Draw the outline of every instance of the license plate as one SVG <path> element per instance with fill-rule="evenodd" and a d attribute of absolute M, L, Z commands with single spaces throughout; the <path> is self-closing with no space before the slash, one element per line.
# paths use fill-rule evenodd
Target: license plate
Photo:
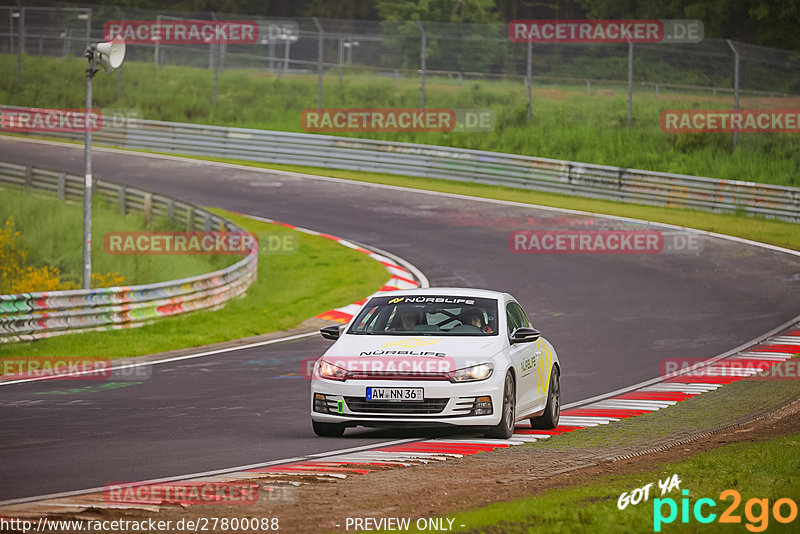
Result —
<path fill-rule="evenodd" d="M 411 402 L 420 402 L 424 400 L 424 392 L 423 388 L 394 388 L 366 387 L 366 400 L 371 401 L 388 401 Z"/>

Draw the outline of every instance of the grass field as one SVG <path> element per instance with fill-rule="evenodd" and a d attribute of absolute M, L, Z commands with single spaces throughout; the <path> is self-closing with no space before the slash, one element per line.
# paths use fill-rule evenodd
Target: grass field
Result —
<path fill-rule="evenodd" d="M 28 195 L 16 190 L 4 189 L 0 194 L 0 223 L 13 216 L 18 230 L 22 232 L 23 243 L 28 251 L 29 262 L 34 265 L 47 265 L 58 268 L 62 272 L 61 280 L 75 284 L 80 288 L 82 273 L 83 204 L 62 202 L 53 198 L 33 194 Z M 183 226 L 171 222 L 165 217 L 155 217 L 149 226 L 145 224 L 144 214 L 134 212 L 121 216 L 116 205 L 112 205 L 102 197 L 94 196 L 92 209 L 93 259 L 93 273 L 118 273 L 124 277 L 124 285 L 147 284 L 197 275 L 223 268 L 240 260 L 242 256 L 226 255 L 114 255 L 106 253 L 103 247 L 103 235 L 113 231 L 185 231 Z"/>
<path fill-rule="evenodd" d="M 376 291 L 388 280 L 389 276 L 383 266 L 366 255 L 323 238 L 289 230 L 279 226 L 260 222 L 220 210 L 213 210 L 262 238 L 279 233 L 290 233 L 297 236 L 300 244 L 296 254 L 260 255 L 257 278 L 244 297 L 230 301 L 221 310 L 201 312 L 161 319 L 153 324 L 133 329 L 62 336 L 33 342 L 0 345 L 0 356 L 101 356 L 107 358 L 129 357 L 226 341 L 291 328 L 308 318 L 332 308 L 359 300 Z"/>
<path fill-rule="evenodd" d="M 584 89 L 549 84 L 534 86 L 533 122 L 526 122 L 526 102 L 522 83 L 509 81 L 463 81 L 432 77 L 427 80 L 427 107 L 492 108 L 498 120 L 494 131 L 478 133 L 358 133 L 353 136 L 489 150 L 626 167 L 786 185 L 800 186 L 800 137 L 796 134 L 740 134 L 738 148 L 733 151 L 731 134 L 664 134 L 659 127 L 659 113 L 668 108 L 731 108 L 732 98 L 661 92 L 658 100 L 650 89 L 635 92 L 632 126 L 626 126 L 627 105 L 624 88 L 596 88 L 588 98 Z M 117 76 L 97 76 L 94 81 L 95 107 L 131 109 L 150 119 L 301 132 L 300 114 L 304 109 L 316 107 L 316 77 L 308 75 L 277 76 L 256 70 L 225 70 L 220 76 L 217 104 L 211 102 L 213 72 L 203 69 L 132 62 L 124 66 L 124 88 L 121 99 L 117 99 Z M 23 86 L 16 86 L 13 76 L 0 77 L 0 103 L 13 105 L 80 108 L 84 95 L 83 60 L 27 57 L 23 63 Z M 348 74 L 341 85 L 333 72 L 325 77 L 323 107 L 417 107 L 419 103 L 418 79 L 397 80 L 371 74 Z M 796 107 L 796 101 L 743 100 L 742 107 Z M 0 71 L 14 73 L 16 58 L 6 55 L 0 57 Z"/>

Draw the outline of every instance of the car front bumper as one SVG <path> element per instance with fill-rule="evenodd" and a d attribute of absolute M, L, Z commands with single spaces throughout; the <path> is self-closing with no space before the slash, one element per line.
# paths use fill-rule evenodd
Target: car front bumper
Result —
<path fill-rule="evenodd" d="M 313 379 L 311 385 L 311 417 L 313 421 L 329 423 L 344 423 L 350 426 L 436 426 L 447 425 L 470 426 L 493 426 L 501 422 L 504 374 L 495 372 L 491 377 L 482 381 L 459 383 L 451 383 L 447 381 L 405 380 L 348 380 L 343 382 L 320 379 Z M 424 401 L 366 401 L 366 387 L 405 388 L 423 388 Z M 486 399 L 478 400 L 483 396 L 491 399 L 490 413 L 486 415 Z M 325 396 L 321 400 L 317 395 Z"/>

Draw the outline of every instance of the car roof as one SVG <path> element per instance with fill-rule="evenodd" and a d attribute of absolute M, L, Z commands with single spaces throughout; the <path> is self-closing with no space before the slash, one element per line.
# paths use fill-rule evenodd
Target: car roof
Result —
<path fill-rule="evenodd" d="M 452 296 L 466 296 L 480 298 L 486 298 L 497 299 L 501 301 L 517 300 L 507 293 L 491 290 L 471 288 L 445 287 L 430 287 L 428 288 L 419 288 L 378 293 L 375 294 L 383 296 L 389 294 L 400 296 L 423 295 Z"/>

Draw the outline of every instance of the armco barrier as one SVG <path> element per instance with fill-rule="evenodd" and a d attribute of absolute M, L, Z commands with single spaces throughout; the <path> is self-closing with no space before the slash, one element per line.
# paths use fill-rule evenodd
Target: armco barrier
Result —
<path fill-rule="evenodd" d="M 663 173 L 484 151 L 344 137 L 131 119 L 117 121 L 106 120 L 102 130 L 94 134 L 94 142 L 105 145 L 190 155 L 212 156 L 271 163 L 303 165 L 326 168 L 376 172 L 499 185 L 626 202 L 727 212 L 739 211 L 792 221 L 800 221 L 800 188 Z M 81 133 L 50 133 L 54 137 L 82 139 Z"/>
<path fill-rule="evenodd" d="M 253 249 L 245 258 L 224 269 L 193 277 L 146 285 L 10 295 L 0 295 L 0 343 L 50 337 L 63 334 L 139 326 L 155 319 L 201 309 L 214 309 L 220 307 L 228 300 L 244 293 L 257 276 L 257 249 Z M 94 192 L 118 203 L 121 214 L 131 211 L 145 212 L 145 219 L 162 215 L 185 224 L 187 231 L 201 231 L 222 230 L 233 232 L 246 231 L 227 219 L 187 203 L 132 188 L 97 180 Z M 81 201 L 83 197 L 83 177 L 34 167 L 0 163 L 0 186 L 52 194 L 60 199 Z"/>

